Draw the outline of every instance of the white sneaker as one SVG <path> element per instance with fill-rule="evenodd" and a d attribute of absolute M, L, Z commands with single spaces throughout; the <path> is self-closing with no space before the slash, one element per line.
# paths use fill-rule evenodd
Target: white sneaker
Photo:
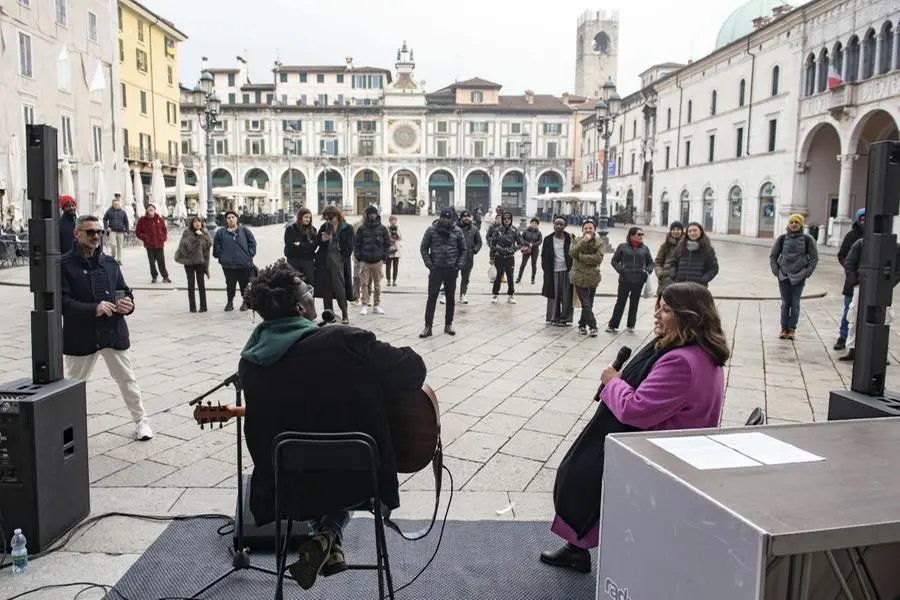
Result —
<path fill-rule="evenodd" d="M 497 304 L 499 301 L 499 297 L 496 295 L 494 295 L 492 301 L 493 304 Z"/>
<path fill-rule="evenodd" d="M 383 315 L 386 313 L 385 312 L 381 307 L 380 305 L 376 305 L 373 309 L 373 314 Z"/>
<path fill-rule="evenodd" d="M 468 304 L 467 296 L 465 294 L 461 294 L 460 297 L 459 302 L 462 304 Z"/>
<path fill-rule="evenodd" d="M 441 294 L 439 298 L 439 300 L 440 304 L 444 304 L 446 303 L 446 299 L 445 294 Z"/>
<path fill-rule="evenodd" d="M 359 314 L 364 316 L 368 314 L 368 309 L 369 311 L 368 305 L 363 305 L 361 309 Z"/>
<path fill-rule="evenodd" d="M 146 441 L 152 439 L 154 434 L 149 424 L 149 422 L 146 418 L 142 418 L 141 420 L 135 423 L 135 431 L 134 436 L 136 441 Z"/>
<path fill-rule="evenodd" d="M 511 304 L 516 304 L 517 302 L 517 301 L 514 296 L 509 296 L 508 299 L 508 303 Z"/>

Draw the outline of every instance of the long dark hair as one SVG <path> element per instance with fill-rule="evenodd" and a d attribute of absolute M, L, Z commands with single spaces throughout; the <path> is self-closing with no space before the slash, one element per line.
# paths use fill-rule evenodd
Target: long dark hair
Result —
<path fill-rule="evenodd" d="M 296 223 L 301 233 L 311 240 L 315 238 L 316 234 L 316 230 L 312 220 L 312 211 L 305 207 L 299 209 L 296 216 Z M 310 221 L 309 225 L 302 225 L 302 217 L 305 215 L 310 215 Z"/>
<path fill-rule="evenodd" d="M 675 315 L 676 331 L 658 341 L 658 347 L 679 346 L 694 344 L 699 345 L 720 365 L 724 365 L 730 357 L 730 350 L 713 297 L 707 288 L 701 284 L 689 282 L 667 285 L 662 293 L 661 298 Z"/>
<path fill-rule="evenodd" d="M 703 226 L 697 222 L 690 222 L 685 228 L 681 239 L 678 243 L 676 250 L 678 256 L 683 255 L 686 251 L 686 245 L 689 240 L 687 233 L 687 231 L 691 226 L 695 226 L 700 230 L 701 234 L 697 241 L 699 245 L 699 249 L 707 254 L 709 254 L 712 248 L 710 239 L 707 235 Z"/>
<path fill-rule="evenodd" d="M 201 226 L 200 230 L 203 230 L 204 222 L 199 216 L 194 216 L 190 221 L 188 229 L 192 231 L 194 230 L 193 226 L 194 222 L 198 222 L 202 225 Z"/>

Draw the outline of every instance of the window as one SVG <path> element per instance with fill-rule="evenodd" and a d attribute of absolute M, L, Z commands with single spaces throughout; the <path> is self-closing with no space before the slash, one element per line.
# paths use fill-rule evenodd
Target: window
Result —
<path fill-rule="evenodd" d="M 59 141 L 61 145 L 61 154 L 64 156 L 72 156 L 74 152 L 74 148 L 72 136 L 72 126 L 71 117 L 66 115 L 61 115 L 61 127 L 59 133 Z"/>
<path fill-rule="evenodd" d="M 479 104 L 483 102 L 483 92 L 479 91 L 473 91 L 470 95 L 472 104 L 473 103 L 479 103 Z"/>
<path fill-rule="evenodd" d="M 739 83 L 739 94 L 738 103 L 739 107 L 743 107 L 745 105 L 746 83 L 745 79 L 741 79 Z"/>
<path fill-rule="evenodd" d="M 511 141 L 507 141 L 506 146 L 506 158 L 519 158 L 519 146 L 518 142 Z"/>
<path fill-rule="evenodd" d="M 136 65 L 138 70 L 145 73 L 148 71 L 147 55 L 145 51 L 139 48 L 136 48 Z"/>
<path fill-rule="evenodd" d="M 712 116 L 716 115 L 717 109 L 717 91 L 713 90 L 711 95 L 711 99 L 710 114 Z"/>
<path fill-rule="evenodd" d="M 170 141 L 168 144 L 168 151 L 167 164 L 172 165 L 177 164 L 178 160 L 178 143 Z"/>
<path fill-rule="evenodd" d="M 631 157 L 630 172 L 633 173 L 635 172 L 636 160 L 636 156 L 635 152 L 631 152 Z"/>
<path fill-rule="evenodd" d="M 302 132 L 302 120 L 282 120 L 282 130 L 286 132 Z"/>
<path fill-rule="evenodd" d="M 147 115 L 148 113 L 147 99 L 147 95 L 146 91 L 140 90 L 140 108 L 141 114 Z"/>
<path fill-rule="evenodd" d="M 317 83 L 323 83 L 325 82 L 325 78 L 324 74 L 318 74 L 317 73 L 316 78 Z"/>
<path fill-rule="evenodd" d="M 672 110 L 671 108 L 667 108 L 667 115 L 666 128 L 669 129 L 672 127 L 671 120 L 672 122 Z"/>
<path fill-rule="evenodd" d="M 344 83 L 344 75 L 342 74 L 337 74 L 337 83 L 342 84 Z"/>
<path fill-rule="evenodd" d="M 437 122 L 437 133 L 441 133 L 445 134 L 448 133 L 448 122 L 444 121 L 441 121 Z"/>
<path fill-rule="evenodd" d="M 716 138 L 715 134 L 711 134 L 709 137 L 708 158 L 708 162 L 714 162 L 715 158 L 715 144 Z"/>
<path fill-rule="evenodd" d="M 60 52 L 57 61 L 57 67 L 58 87 L 60 90 L 69 91 L 71 90 L 71 64 L 69 54 L 67 48 L 64 46 Z"/>
<path fill-rule="evenodd" d="M 338 140 L 320 140 L 320 154 L 333 156 L 337 156 L 339 151 Z"/>
<path fill-rule="evenodd" d="M 230 104 L 235 104 L 236 102 L 236 94 L 234 93 L 229 93 L 227 97 L 228 98 L 227 103 Z"/>
<path fill-rule="evenodd" d="M 118 30 L 121 31 L 123 30 L 123 11 L 121 6 L 117 6 L 117 18 Z"/>
<path fill-rule="evenodd" d="M 245 129 L 248 131 L 257 132 L 261 132 L 264 130 L 264 126 L 263 121 L 259 120 L 246 120 L 245 123 Z"/>
<path fill-rule="evenodd" d="M 323 124 L 323 131 L 329 133 L 333 133 L 336 131 L 335 126 L 335 122 L 332 120 L 325 120 Z"/>
<path fill-rule="evenodd" d="M 181 151 L 182 155 L 188 155 L 192 153 L 192 144 L 190 139 L 185 139 L 187 140 L 182 140 L 181 145 Z"/>
<path fill-rule="evenodd" d="M 244 93 L 243 95 L 242 93 L 242 103 L 245 104 L 249 104 L 250 102 L 250 96 L 248 93 Z"/>
<path fill-rule="evenodd" d="M 488 133 L 489 126 L 488 122 L 470 122 L 470 133 L 477 134 L 484 134 Z"/>
<path fill-rule="evenodd" d="M 175 40 L 166 36 L 164 39 L 164 56 L 168 59 L 175 59 L 176 53 L 176 45 Z"/>
<path fill-rule="evenodd" d="M 473 153 L 474 157 L 479 158 L 483 158 L 485 155 L 485 141 L 475 141 L 473 144 Z"/>
<path fill-rule="evenodd" d="M 772 68 L 771 93 L 771 95 L 774 96 L 778 95 L 779 91 L 780 68 L 777 65 Z"/>
<path fill-rule="evenodd" d="M 138 41 L 143 42 L 144 42 L 144 23 L 143 21 L 139 19 L 137 28 L 138 32 Z"/>
<path fill-rule="evenodd" d="M 442 158 L 446 158 L 448 155 L 448 140 L 438 140 L 436 144 L 436 149 L 437 157 Z"/>
<path fill-rule="evenodd" d="M 55 6 L 56 24 L 62 26 L 66 26 L 68 18 L 68 0 L 55 0 Z"/>
<path fill-rule="evenodd" d="M 124 62 L 125 58 L 125 53 L 124 42 L 121 38 L 118 40 L 119 50 L 119 58 L 120 62 Z"/>
<path fill-rule="evenodd" d="M 558 158 L 558 142 L 547 142 L 547 159 L 554 159 Z"/>
<path fill-rule="evenodd" d="M 770 119 L 769 122 L 768 150 L 770 152 L 774 152 L 776 148 L 777 119 Z"/>
<path fill-rule="evenodd" d="M 522 124 L 520 123 L 511 123 L 510 126 L 510 133 L 513 134 L 521 134 L 522 132 Z"/>
<path fill-rule="evenodd" d="M 172 102 L 167 102 L 167 122 L 170 124 L 176 124 L 178 120 L 177 109 L 177 105 Z"/>
<path fill-rule="evenodd" d="M 181 120 L 180 127 L 182 131 L 192 131 L 193 128 L 192 125 L 193 122 L 189 120 Z"/>
<path fill-rule="evenodd" d="M 130 158 L 129 141 L 129 133 L 128 129 L 123 129 L 123 152 L 125 158 Z"/>
<path fill-rule="evenodd" d="M 126 89 L 127 91 L 126 85 L 123 81 L 121 84 L 122 108 L 127 108 L 127 96 Z"/>
<path fill-rule="evenodd" d="M 636 138 L 637 136 L 637 130 L 636 132 L 637 126 L 637 122 L 636 120 L 637 119 L 633 120 L 633 126 L 632 139 Z"/>
<path fill-rule="evenodd" d="M 691 145 L 691 141 L 687 140 L 685 143 L 685 167 L 690 166 Z"/>
<path fill-rule="evenodd" d="M 817 70 L 816 55 L 812 53 L 807 56 L 805 64 L 805 73 L 804 96 L 810 96 L 815 93 Z"/>
<path fill-rule="evenodd" d="M 302 94 L 298 102 L 298 105 L 307 105 L 308 99 L 307 101 L 307 96 L 306 94 Z"/>
<path fill-rule="evenodd" d="M 260 156 L 265 154 L 265 139 L 246 139 L 246 154 L 256 156 Z"/>
<path fill-rule="evenodd" d="M 666 145 L 665 149 L 664 166 L 665 170 L 670 168 L 670 157 L 671 151 L 670 153 L 671 147 Z"/>
<path fill-rule="evenodd" d="M 692 100 L 689 100 L 687 104 L 687 122 L 689 125 L 692 121 Z"/>
<path fill-rule="evenodd" d="M 280 72 L 282 73 L 279 73 L 279 81 L 282 83 L 287 83 L 288 78 L 288 74 L 284 72 Z"/>
<path fill-rule="evenodd" d="M 92 125 L 92 142 L 93 158 L 94 162 L 102 162 L 102 128 L 98 125 Z"/>
<path fill-rule="evenodd" d="M 353 75 L 351 81 L 351 85 L 353 89 L 382 89 L 384 84 L 383 77 L 382 75 Z"/>
<path fill-rule="evenodd" d="M 357 131 L 361 133 L 375 133 L 376 129 L 376 121 L 370 121 L 357 121 Z"/>
<path fill-rule="evenodd" d="M 149 161 L 151 157 L 152 147 L 152 139 L 150 135 L 141 133 L 139 136 L 139 149 L 140 153 L 139 156 L 141 160 L 145 161 Z"/>
<path fill-rule="evenodd" d="M 562 132 L 562 123 L 543 123 L 543 131 L 544 135 L 560 135 Z"/>
<path fill-rule="evenodd" d="M 343 94 L 338 94 L 337 97 L 336 104 L 340 106 L 343 106 L 344 104 L 344 98 Z"/>
<path fill-rule="evenodd" d="M 325 94 L 318 94 L 317 96 L 316 105 L 319 106 L 327 106 L 328 104 L 328 96 Z"/>
<path fill-rule="evenodd" d="M 282 94 L 281 97 L 280 103 L 283 105 L 287 105 L 288 101 L 288 97 L 287 94 Z"/>
<path fill-rule="evenodd" d="M 34 124 L 34 106 L 27 104 L 23 104 L 23 120 L 25 125 Z"/>
<path fill-rule="evenodd" d="M 19 71 L 21 75 L 28 77 L 33 77 L 32 51 L 32 43 L 31 36 L 22 32 L 19 32 Z"/>
<path fill-rule="evenodd" d="M 262 92 L 257 90 L 254 94 L 254 100 L 256 104 L 261 104 L 262 102 Z"/>
<path fill-rule="evenodd" d="M 300 83 L 306 83 L 307 81 L 307 73 L 300 73 L 299 75 L 299 79 Z"/>
<path fill-rule="evenodd" d="M 215 140 L 213 150 L 216 155 L 229 155 L 229 148 L 228 139 L 222 139 L 220 140 Z"/>
<path fill-rule="evenodd" d="M 736 157 L 739 158 L 743 155 L 744 133 L 744 127 L 739 127 L 736 131 Z"/>
<path fill-rule="evenodd" d="M 227 76 L 227 83 L 228 87 L 234 87 L 235 85 L 235 74 L 230 72 Z"/>
<path fill-rule="evenodd" d="M 97 14 L 91 11 L 88 11 L 88 38 L 90 41 L 97 42 L 98 40 L 98 19 Z"/>

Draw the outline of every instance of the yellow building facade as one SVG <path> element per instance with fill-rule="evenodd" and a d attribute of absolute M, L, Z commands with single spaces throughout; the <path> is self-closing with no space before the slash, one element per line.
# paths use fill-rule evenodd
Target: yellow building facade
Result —
<path fill-rule="evenodd" d="M 168 185 L 172 185 L 180 157 L 179 68 L 178 44 L 188 38 L 174 24 L 151 11 L 135 0 L 117 0 L 118 41 L 122 111 L 121 129 L 125 161 L 131 169 L 140 168 L 145 186 L 149 186 L 153 160 L 161 160 Z"/>

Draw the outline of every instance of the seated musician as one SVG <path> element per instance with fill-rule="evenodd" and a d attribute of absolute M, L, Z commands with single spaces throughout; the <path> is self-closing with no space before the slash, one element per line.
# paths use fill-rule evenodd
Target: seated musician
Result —
<path fill-rule="evenodd" d="M 261 271 L 245 295 L 250 307 L 264 319 L 255 329 L 241 354 L 239 373 L 246 400 L 245 436 L 254 465 L 249 506 L 258 525 L 274 521 L 274 471 L 272 462 L 273 440 L 281 432 L 363 432 L 372 436 L 379 446 L 381 468 L 379 486 L 384 504 L 391 509 L 399 506 L 397 467 L 384 401 L 389 395 L 422 389 L 427 370 L 421 357 L 409 348 L 397 348 L 378 341 L 370 331 L 347 326 L 316 327 L 313 287 L 304 282 L 299 274 L 282 259 Z M 296 518 L 312 518 L 313 536 L 300 547 L 298 560 L 289 567 L 290 573 L 305 590 L 311 588 L 320 572 L 324 577 L 346 570 L 340 536 L 351 515 L 345 508 L 359 505 L 371 497 L 371 479 L 366 472 L 357 477 L 325 471 L 301 475 L 283 481 L 283 510 Z"/>
<path fill-rule="evenodd" d="M 608 434 L 635 431 L 713 428 L 719 425 L 725 394 L 724 365 L 731 354 L 712 295 L 705 286 L 695 283 L 677 283 L 666 287 L 660 296 L 655 314 L 655 338 L 635 354 L 620 373 L 608 366 L 601 374 L 603 386 L 597 411 L 563 459 L 557 473 L 554 490 L 555 518 L 550 529 L 567 543 L 558 550 L 543 552 L 540 557 L 543 563 L 586 573 L 591 571 L 591 559 L 588 549 L 599 546 L 599 524 L 605 439 Z"/>

